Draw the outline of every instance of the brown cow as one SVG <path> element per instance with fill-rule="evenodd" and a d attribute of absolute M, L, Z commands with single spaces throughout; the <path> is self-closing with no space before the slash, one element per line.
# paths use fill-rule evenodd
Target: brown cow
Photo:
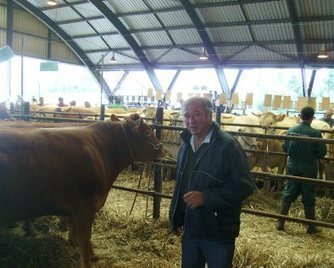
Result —
<path fill-rule="evenodd" d="M 96 259 L 90 240 L 92 223 L 96 212 L 102 208 L 113 183 L 121 171 L 135 161 L 147 161 L 163 157 L 164 153 L 161 144 L 156 138 L 151 128 L 145 124 L 138 114 L 134 114 L 125 121 L 111 122 L 100 122 L 87 126 L 68 128 L 48 128 L 14 129 L 5 128 L 0 130 L 0 224 L 5 224 L 15 221 L 46 215 L 52 215 L 69 216 L 75 241 L 79 245 L 81 267 L 91 267 L 91 261 Z"/>

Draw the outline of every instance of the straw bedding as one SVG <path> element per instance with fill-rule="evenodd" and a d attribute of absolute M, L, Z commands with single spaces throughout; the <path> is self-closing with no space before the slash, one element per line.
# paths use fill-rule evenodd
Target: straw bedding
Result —
<path fill-rule="evenodd" d="M 135 193 L 112 189 L 104 208 L 97 214 L 92 233 L 92 240 L 96 253 L 100 258 L 95 267 L 180 267 L 180 238 L 168 234 L 168 223 L 167 218 L 170 199 L 162 199 L 161 206 L 161 216 L 159 220 L 152 220 L 152 198 L 142 195 L 138 195 L 135 201 Z M 276 219 L 265 218 L 247 214 L 242 214 L 241 233 L 237 240 L 234 262 L 234 267 L 334 267 L 334 229 L 322 228 L 322 232 L 311 236 L 306 234 L 306 227 L 302 224 L 286 222 L 286 232 L 276 231 L 275 226 Z M 36 233 L 35 237 L 25 236 L 20 224 L 16 228 L 9 229 L 2 227 L 0 231 L 0 267 L 78 267 L 79 252 L 67 240 L 67 232 L 60 230 L 58 225 L 59 221 L 58 217 L 50 216 L 37 219 L 32 223 Z M 279 208 L 279 194 L 272 194 L 257 192 L 250 197 L 245 203 L 245 207 L 275 213 Z M 317 198 L 317 219 L 323 221 L 334 223 L 334 200 L 327 198 Z M 138 174 L 123 172 L 115 184 L 133 188 L 138 187 Z M 304 217 L 301 201 L 296 201 L 289 212 L 291 216 Z M 145 177 L 141 183 L 140 188 L 146 190 L 152 190 L 153 185 L 149 177 Z M 163 193 L 172 194 L 174 182 L 163 182 Z"/>

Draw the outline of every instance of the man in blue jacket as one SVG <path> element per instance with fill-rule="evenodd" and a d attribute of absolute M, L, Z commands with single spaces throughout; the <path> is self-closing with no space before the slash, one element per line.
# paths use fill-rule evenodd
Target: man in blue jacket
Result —
<path fill-rule="evenodd" d="M 254 184 L 251 177 L 250 170 L 245 153 L 238 142 L 229 134 L 219 130 L 218 126 L 212 121 L 212 103 L 205 98 L 193 97 L 182 103 L 182 111 L 187 129 L 180 134 L 183 142 L 180 148 L 177 160 L 177 180 L 170 208 L 170 227 L 173 232 L 182 235 L 182 268 L 197 268 L 204 267 L 206 262 L 209 268 L 230 268 L 232 264 L 235 247 L 235 238 L 239 235 L 240 225 L 240 217 L 242 201 L 246 199 L 254 190 Z"/>
<path fill-rule="evenodd" d="M 325 143 L 319 143 L 305 142 L 289 140 L 285 140 L 284 145 L 284 150 L 289 155 L 286 170 L 287 175 L 292 175 L 317 179 L 318 169 L 318 160 L 322 158 L 326 155 L 327 151 Z M 316 197 L 314 184 L 289 180 L 284 189 L 281 203 L 280 212 L 283 215 L 287 215 L 292 202 L 294 202 L 301 193 L 302 196 L 302 202 L 304 206 L 305 218 L 313 220 L 315 219 L 315 203 Z M 289 128 L 287 135 L 305 137 L 322 138 L 321 132 L 318 130 L 311 127 L 315 112 L 313 108 L 307 106 L 302 109 L 300 117 L 302 122 L 299 125 Z M 285 222 L 284 219 L 279 219 L 276 226 L 276 230 L 284 230 L 284 226 Z M 314 224 L 309 224 L 307 231 L 308 234 L 313 234 L 317 232 Z"/>

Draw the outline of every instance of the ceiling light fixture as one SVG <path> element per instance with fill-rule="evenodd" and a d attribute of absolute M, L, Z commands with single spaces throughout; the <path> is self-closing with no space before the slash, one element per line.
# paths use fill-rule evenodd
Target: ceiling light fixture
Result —
<path fill-rule="evenodd" d="M 47 4 L 48 2 L 48 5 L 53 6 L 57 5 L 57 0 L 48 0 Z"/>
<path fill-rule="evenodd" d="M 327 59 L 329 57 L 327 52 L 323 51 L 319 53 L 317 57 L 320 59 Z"/>
<path fill-rule="evenodd" d="M 208 60 L 208 53 L 207 55 L 206 51 L 204 47 L 202 51 L 199 55 L 199 60 L 204 61 Z"/>
<path fill-rule="evenodd" d="M 115 52 L 113 52 L 113 54 L 110 60 L 110 63 L 115 64 L 117 63 L 115 56 Z"/>
<path fill-rule="evenodd" d="M 317 56 L 317 58 L 322 59 L 327 59 L 329 57 L 328 52 L 326 52 L 325 44 L 324 43 L 321 47 L 320 52 Z"/>

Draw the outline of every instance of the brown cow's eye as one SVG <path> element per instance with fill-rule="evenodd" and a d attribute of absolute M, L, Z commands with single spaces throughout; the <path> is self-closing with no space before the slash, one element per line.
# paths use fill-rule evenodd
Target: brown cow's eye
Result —
<path fill-rule="evenodd" d="M 147 136 L 151 135 L 151 129 L 147 128 L 146 130 L 146 134 Z"/>

